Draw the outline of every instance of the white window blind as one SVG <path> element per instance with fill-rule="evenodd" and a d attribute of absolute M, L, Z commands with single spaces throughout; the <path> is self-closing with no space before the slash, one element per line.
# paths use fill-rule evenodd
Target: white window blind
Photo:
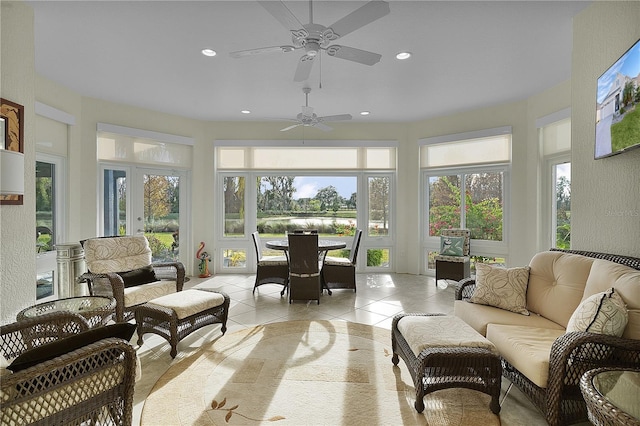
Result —
<path fill-rule="evenodd" d="M 420 140 L 420 164 L 422 168 L 436 168 L 488 164 L 507 163 L 511 161 L 511 126 L 499 128 L 427 138 Z"/>
<path fill-rule="evenodd" d="M 543 127 L 539 130 L 542 138 L 542 152 L 544 156 L 552 155 L 560 153 L 569 152 L 571 149 L 571 119 L 567 118 L 558 122 L 553 123 Z"/>
<path fill-rule="evenodd" d="M 36 152 L 51 154 L 63 157 L 67 157 L 68 133 L 68 124 L 49 118 L 40 115 L 36 115 L 35 125 L 36 125 Z"/>
<path fill-rule="evenodd" d="M 366 141 L 350 141 L 352 146 L 348 146 L 350 142 L 342 143 L 335 141 L 322 141 L 324 146 L 310 145 L 307 141 L 304 145 L 274 141 L 272 146 L 267 146 L 267 142 L 259 146 L 241 146 L 242 141 L 216 141 L 216 162 L 218 170 L 239 170 L 243 169 L 272 170 L 357 170 L 365 169 L 372 170 L 393 170 L 396 166 L 396 142 L 386 142 L 394 146 L 363 146 Z M 247 145 L 252 141 L 246 141 Z"/>
<path fill-rule="evenodd" d="M 98 159 L 102 161 L 113 161 L 152 165 L 170 165 L 174 167 L 190 168 L 192 164 L 192 149 L 193 141 L 188 138 L 172 135 L 108 125 L 99 125 L 98 129 L 97 142 Z M 115 131 L 105 131 L 100 128 L 108 128 Z"/>

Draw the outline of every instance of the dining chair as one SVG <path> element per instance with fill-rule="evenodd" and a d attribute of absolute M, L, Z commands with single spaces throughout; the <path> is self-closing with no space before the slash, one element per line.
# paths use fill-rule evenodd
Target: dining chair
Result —
<path fill-rule="evenodd" d="M 323 288 L 326 288 L 329 294 L 332 294 L 331 289 L 353 289 L 356 293 L 356 264 L 360 242 L 362 234 L 362 229 L 357 229 L 354 235 L 350 251 L 348 258 L 340 257 L 326 256 L 324 260 L 321 273 L 321 277 L 323 284 Z"/>
<path fill-rule="evenodd" d="M 470 230 L 466 229 L 443 229 L 440 234 L 441 236 L 441 242 L 440 253 L 435 256 L 436 266 L 436 287 L 439 281 L 449 279 L 459 281 L 470 276 Z"/>
<path fill-rule="evenodd" d="M 285 291 L 288 287 L 289 281 L 289 270 L 287 256 L 264 256 L 262 253 L 262 246 L 259 234 L 257 231 L 252 233 L 253 242 L 256 254 L 257 265 L 256 276 L 253 291 L 255 293 L 256 288 L 264 284 L 278 284 L 283 286 L 280 294 L 283 296 Z"/>
<path fill-rule="evenodd" d="M 288 234 L 289 258 L 289 304 L 294 300 L 317 300 L 318 305 L 320 303 L 321 287 L 319 262 L 318 259 L 318 234 Z"/>

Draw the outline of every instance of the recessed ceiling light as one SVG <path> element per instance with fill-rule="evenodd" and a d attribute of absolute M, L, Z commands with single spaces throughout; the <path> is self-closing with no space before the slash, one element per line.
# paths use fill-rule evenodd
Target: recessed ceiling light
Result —
<path fill-rule="evenodd" d="M 396 58 L 400 60 L 404 60 L 409 58 L 413 55 L 409 52 L 401 52 L 396 55 Z"/>
<path fill-rule="evenodd" d="M 359 113 L 361 114 L 359 115 L 366 116 L 370 114 L 370 112 L 368 111 L 363 111 Z"/>
<path fill-rule="evenodd" d="M 244 114 L 249 114 L 252 112 L 249 110 L 242 110 L 241 113 Z"/>
<path fill-rule="evenodd" d="M 212 49 L 206 48 L 201 51 L 203 55 L 211 57 L 218 55 L 216 51 Z"/>

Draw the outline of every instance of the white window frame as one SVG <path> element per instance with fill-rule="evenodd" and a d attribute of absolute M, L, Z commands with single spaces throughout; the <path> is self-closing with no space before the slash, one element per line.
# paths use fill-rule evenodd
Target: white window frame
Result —
<path fill-rule="evenodd" d="M 421 274 L 433 275 L 434 270 L 428 268 L 427 256 L 430 251 L 440 251 L 440 236 L 429 236 L 429 177 L 438 176 L 484 173 L 503 173 L 503 201 L 502 222 L 503 228 L 502 241 L 481 240 L 471 239 L 471 256 L 502 257 L 508 257 L 510 220 L 511 166 L 506 164 L 501 165 L 481 165 L 464 167 L 422 170 L 422 189 L 421 194 L 423 198 L 421 220 L 423 254 L 421 258 Z M 465 218 L 465 200 L 462 196 L 461 203 L 461 225 L 464 229 Z M 464 193 L 464 187 L 465 183 L 463 178 L 461 192 Z"/>
<path fill-rule="evenodd" d="M 254 273 L 256 268 L 255 252 L 251 235 L 257 224 L 257 207 L 255 202 L 257 197 L 257 189 L 254 183 L 257 177 L 270 175 L 287 176 L 338 176 L 355 177 L 357 181 L 358 205 L 356 220 L 358 224 L 367 223 L 368 217 L 368 177 L 390 177 L 389 236 L 370 237 L 364 231 L 360 243 L 357 266 L 357 272 L 395 272 L 394 256 L 396 249 L 396 209 L 395 205 L 396 183 L 396 171 L 386 170 L 377 171 L 373 170 L 348 171 L 340 170 L 288 170 L 284 171 L 266 170 L 244 170 L 235 171 L 228 170 L 221 170 L 216 173 L 216 208 L 217 217 L 221 218 L 216 225 L 217 234 L 216 245 L 216 260 L 213 267 L 220 273 Z M 245 193 L 245 225 L 243 237 L 225 237 L 224 232 L 224 204 L 223 179 L 230 176 L 246 178 Z M 385 267 L 367 267 L 366 262 L 366 249 L 389 249 L 389 265 Z M 224 267 L 224 249 L 246 250 L 246 267 Z M 344 242 L 349 249 L 353 237 L 333 237 L 330 239 Z"/>

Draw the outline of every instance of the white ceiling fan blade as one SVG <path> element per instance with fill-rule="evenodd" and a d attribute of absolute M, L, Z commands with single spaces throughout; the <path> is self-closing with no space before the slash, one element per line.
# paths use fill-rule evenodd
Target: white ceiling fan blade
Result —
<path fill-rule="evenodd" d="M 291 31 L 295 31 L 300 30 L 305 28 L 286 6 L 282 1 L 259 1 L 260 5 L 262 6 L 275 18 L 286 28 Z"/>
<path fill-rule="evenodd" d="M 389 3 L 383 1 L 375 0 L 368 3 L 329 26 L 337 36 L 342 37 L 390 13 Z"/>
<path fill-rule="evenodd" d="M 282 129 L 279 131 L 285 132 L 283 131 L 287 131 L 302 125 L 302 123 L 297 123 L 299 124 L 295 124 Z"/>
<path fill-rule="evenodd" d="M 318 117 L 317 120 L 320 122 L 342 121 L 351 120 L 353 117 L 349 114 L 342 114 L 338 115 L 334 115 Z"/>
<path fill-rule="evenodd" d="M 307 56 L 309 55 L 305 55 L 300 58 L 294 77 L 294 81 L 299 82 L 304 81 L 308 79 L 312 69 L 314 61 L 313 62 L 313 57 Z"/>
<path fill-rule="evenodd" d="M 285 45 L 287 46 L 276 46 L 260 48 L 238 51 L 230 52 L 229 55 L 234 58 L 238 58 L 257 55 L 263 54 L 278 53 L 286 53 L 295 50 L 294 46 Z"/>
<path fill-rule="evenodd" d="M 371 66 L 379 62 L 381 58 L 381 55 L 373 52 L 363 50 L 345 46 L 333 45 L 326 49 L 328 55 L 347 60 Z"/>
<path fill-rule="evenodd" d="M 320 122 L 318 122 L 312 125 L 312 127 L 314 127 L 326 132 L 329 131 L 333 130 L 332 128 Z"/>

